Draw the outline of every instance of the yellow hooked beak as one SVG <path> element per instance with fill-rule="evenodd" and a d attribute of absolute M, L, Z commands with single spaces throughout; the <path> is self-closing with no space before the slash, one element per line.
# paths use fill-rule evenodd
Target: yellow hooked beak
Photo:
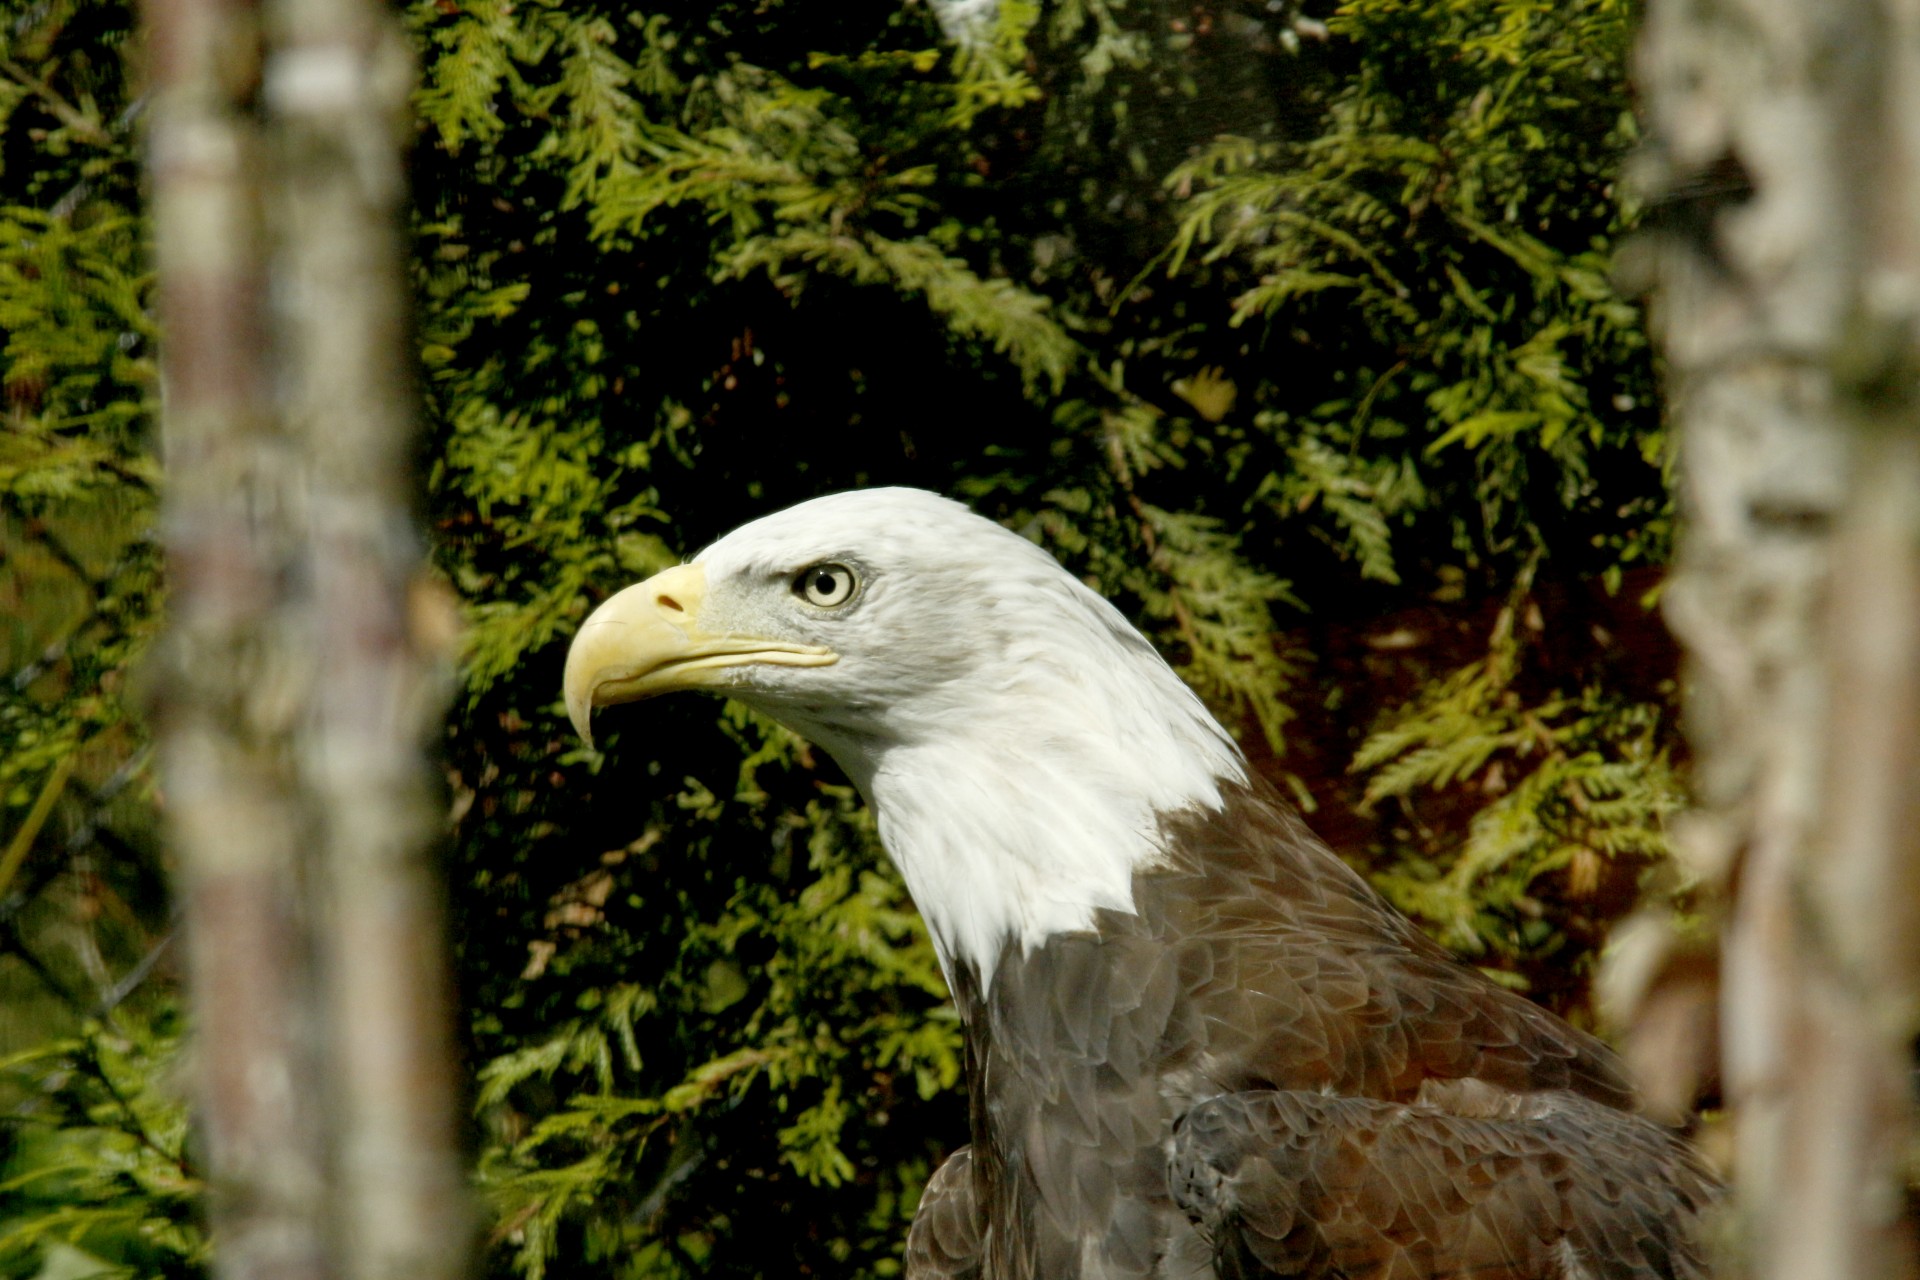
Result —
<path fill-rule="evenodd" d="M 741 665 L 827 666 L 839 660 L 836 654 L 824 647 L 734 634 L 713 635 L 701 630 L 700 616 L 706 593 L 705 570 L 696 563 L 674 567 L 610 597 L 584 621 L 569 650 L 563 684 L 566 709 L 575 730 L 591 745 L 591 710 L 677 690 L 720 687 L 719 672 Z"/>

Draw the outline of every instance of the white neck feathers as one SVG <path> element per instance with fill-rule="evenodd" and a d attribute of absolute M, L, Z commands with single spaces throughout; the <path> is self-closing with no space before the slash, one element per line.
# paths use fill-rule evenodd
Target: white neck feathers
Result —
<path fill-rule="evenodd" d="M 925 919 L 950 980 L 957 962 L 972 964 L 984 989 L 1006 947 L 1029 950 L 1056 934 L 1092 928 L 1096 910 L 1133 911 L 1132 877 L 1164 860 L 1163 817 L 1182 810 L 1221 808 L 1223 786 L 1247 781 L 1245 758 L 1195 695 L 1110 605 L 1062 574 L 1059 581 L 1084 594 L 1089 625 L 1033 651 L 1008 653 L 989 697 L 930 711 L 938 723 L 874 752 L 864 784 L 877 812 L 881 836 Z"/>

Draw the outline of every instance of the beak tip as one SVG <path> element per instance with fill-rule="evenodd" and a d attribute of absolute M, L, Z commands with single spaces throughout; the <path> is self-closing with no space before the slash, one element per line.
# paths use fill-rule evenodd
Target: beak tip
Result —
<path fill-rule="evenodd" d="M 591 722 L 591 702 L 568 697 L 566 710 L 572 727 L 588 748 L 594 748 L 594 743 Z"/>

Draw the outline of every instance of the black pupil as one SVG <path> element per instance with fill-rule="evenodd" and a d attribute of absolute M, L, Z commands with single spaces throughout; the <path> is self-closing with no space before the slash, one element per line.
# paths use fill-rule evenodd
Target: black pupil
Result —
<path fill-rule="evenodd" d="M 814 587 L 817 594 L 828 596 L 834 594 L 837 586 L 837 581 L 834 575 L 822 569 L 815 574 Z"/>

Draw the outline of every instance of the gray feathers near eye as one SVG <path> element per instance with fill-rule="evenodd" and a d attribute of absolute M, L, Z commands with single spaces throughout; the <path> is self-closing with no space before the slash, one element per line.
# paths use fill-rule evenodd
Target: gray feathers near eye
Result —
<path fill-rule="evenodd" d="M 810 604 L 823 608 L 833 608 L 847 603 L 856 592 L 858 581 L 852 570 L 844 565 L 836 563 L 824 563 L 804 569 L 794 580 L 794 592 Z"/>

